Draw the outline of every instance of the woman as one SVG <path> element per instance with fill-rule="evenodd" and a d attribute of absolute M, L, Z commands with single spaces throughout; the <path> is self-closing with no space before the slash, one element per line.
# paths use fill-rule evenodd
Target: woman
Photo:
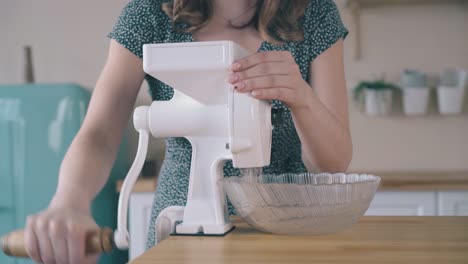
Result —
<path fill-rule="evenodd" d="M 347 34 L 333 0 L 199 0 L 195 1 L 181 0 L 166 1 L 160 0 L 133 0 L 124 9 L 114 29 L 109 35 L 111 39 L 107 61 L 94 90 L 86 118 L 81 129 L 71 145 L 62 163 L 57 191 L 46 210 L 28 218 L 26 232 L 27 251 L 37 263 L 86 263 L 96 261 L 96 256 L 84 257 L 84 239 L 86 230 L 98 228 L 90 213 L 90 203 L 106 182 L 116 154 L 122 134 L 129 120 L 137 94 L 144 79 L 148 82 L 153 100 L 170 100 L 174 90 L 157 80 L 145 75 L 142 65 L 142 45 L 148 43 L 232 40 L 254 53 L 230 66 L 232 73 L 226 81 L 234 85 L 239 93 L 248 93 L 259 99 L 273 100 L 273 107 L 279 116 L 274 122 L 271 165 L 263 169 L 264 173 L 278 174 L 288 172 L 322 171 L 333 172 L 346 171 L 351 159 L 352 146 L 349 132 L 347 98 L 343 65 L 343 40 Z M 160 211 L 168 206 L 185 204 L 188 186 L 191 152 L 190 142 L 182 138 L 169 138 L 166 142 L 166 154 L 159 178 L 158 190 L 155 196 L 148 241 L 148 248 L 155 244 L 154 222 Z M 226 175 L 238 174 L 231 163 L 227 163 L 224 169 Z"/>

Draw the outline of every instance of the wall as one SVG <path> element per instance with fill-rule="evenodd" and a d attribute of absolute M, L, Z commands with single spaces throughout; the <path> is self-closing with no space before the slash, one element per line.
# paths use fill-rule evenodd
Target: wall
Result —
<path fill-rule="evenodd" d="M 21 81 L 21 47 L 26 44 L 34 46 L 36 75 L 38 82 L 77 82 L 91 90 L 99 74 L 107 53 L 108 40 L 105 36 L 111 29 L 126 0 L 74 1 L 46 0 L 39 1 L 29 0 L 1 0 L 0 8 L 0 83 L 16 83 Z M 346 70 L 349 88 L 361 79 L 385 72 L 388 79 L 397 81 L 400 71 L 407 67 L 415 68 L 435 74 L 450 66 L 468 68 L 468 11 L 457 5 L 380 8 L 365 11 L 362 16 L 362 31 L 363 59 L 357 62 L 352 59 L 353 38 L 351 20 L 344 1 L 336 1 L 342 12 L 343 19 L 352 32 L 346 42 Z M 468 115 L 456 117 L 442 117 L 435 115 L 419 118 L 408 118 L 398 115 L 387 118 L 369 118 L 361 113 L 351 104 L 351 116 L 352 132 L 355 149 L 351 170 L 369 170 L 468 169 Z M 153 141 L 150 156 L 158 157 L 162 155 L 162 141 Z M 150 103 L 144 87 L 140 93 L 137 105 Z M 136 137 L 132 132 L 129 158 L 133 159 L 136 143 Z"/>
<path fill-rule="evenodd" d="M 354 37 L 352 33 L 346 43 L 346 70 L 347 78 L 350 88 L 360 80 L 384 73 L 389 80 L 397 81 L 401 71 L 407 67 L 418 69 L 433 74 L 439 74 L 447 67 L 456 67 L 468 69 L 468 8 L 457 5 L 443 5 L 439 6 L 419 6 L 389 7 L 365 10 L 362 14 L 362 43 L 363 57 L 359 62 L 352 59 Z M 432 98 L 432 115 L 423 117 L 409 118 L 398 114 L 388 118 L 370 118 L 360 113 L 355 106 L 351 106 L 351 120 L 353 140 L 355 151 L 351 170 L 399 170 L 463 170 L 468 168 L 468 115 L 449 117 L 442 117 L 434 114 L 435 99 Z M 339 1 L 342 17 L 351 32 L 353 31 L 351 17 L 343 1 Z"/>
<path fill-rule="evenodd" d="M 81 84 L 87 89 L 92 90 L 106 59 L 109 40 L 106 36 L 113 26 L 124 5 L 130 1 L 126 0 L 106 0 L 94 1 L 90 0 L 74 1 L 46 0 L 37 1 L 31 0 L 0 0 L 0 36 L 6 36 L 0 40 L 0 83 L 16 83 L 22 81 L 22 46 L 27 45 L 33 45 L 34 63 L 37 82 L 73 82 Z M 138 138 L 130 124 L 129 127 L 129 159 L 133 160 Z M 162 140 L 152 140 L 149 155 L 155 157 L 162 157 L 164 146 Z M 147 94 L 146 83 L 141 90 L 136 105 L 149 104 L 151 100 Z"/>

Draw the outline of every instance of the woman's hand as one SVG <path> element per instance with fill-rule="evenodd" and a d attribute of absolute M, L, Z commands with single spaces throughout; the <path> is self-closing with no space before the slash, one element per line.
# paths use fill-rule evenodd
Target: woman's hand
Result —
<path fill-rule="evenodd" d="M 28 217 L 25 233 L 26 249 L 27 253 L 36 263 L 53 264 L 93 264 L 97 262 L 98 255 L 90 256 L 85 256 L 85 242 L 86 232 L 99 229 L 98 225 L 94 221 L 90 213 L 79 208 L 63 207 L 50 207 L 50 208 L 36 215 Z"/>
<path fill-rule="evenodd" d="M 57 191 L 48 209 L 28 218 L 25 234 L 26 251 L 35 262 L 49 264 L 83 264 L 94 263 L 98 260 L 96 256 L 85 256 L 85 237 L 87 232 L 99 229 L 91 216 L 90 207 L 92 201 L 100 191 L 107 181 L 119 149 L 121 139 L 132 113 L 137 95 L 145 76 L 141 59 L 120 44 L 113 38 L 110 42 L 108 58 L 94 90 L 91 99 L 84 122 L 68 150 L 61 165 Z"/>
<path fill-rule="evenodd" d="M 309 63 L 310 69 L 307 76 L 314 76 L 308 84 L 302 77 L 300 70 L 291 53 L 286 51 L 277 51 L 257 53 L 239 60 L 231 65 L 232 74 L 227 81 L 235 86 L 238 92 L 249 92 L 257 99 L 274 99 L 282 101 L 290 108 L 295 127 L 301 142 L 301 150 L 304 163 L 310 172 L 320 171 L 335 172 L 346 172 L 352 157 L 352 146 L 349 127 L 348 102 L 344 70 L 343 53 L 343 41 L 339 40 L 329 48 Z"/>
<path fill-rule="evenodd" d="M 312 94 L 312 90 L 308 83 L 303 79 L 299 67 L 290 52 L 286 51 L 272 51 L 268 52 L 263 52 L 254 54 L 239 60 L 233 63 L 230 68 L 233 72 L 228 78 L 228 82 L 234 85 L 237 91 L 243 93 L 250 92 L 255 98 L 271 100 L 275 99 L 283 102 L 292 109 L 297 109 L 307 107 L 310 101 Z"/>

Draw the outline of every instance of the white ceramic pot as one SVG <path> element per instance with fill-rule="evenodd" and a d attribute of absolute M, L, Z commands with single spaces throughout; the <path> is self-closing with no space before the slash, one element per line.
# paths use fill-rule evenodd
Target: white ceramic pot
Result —
<path fill-rule="evenodd" d="M 464 70 L 457 70 L 457 85 L 452 87 L 448 86 L 440 86 L 437 88 L 438 102 L 439 112 L 442 114 L 458 114 L 462 112 L 463 108 L 463 104 L 465 93 L 466 85 L 468 77 L 468 72 Z"/>
<path fill-rule="evenodd" d="M 377 116 L 386 115 L 390 114 L 392 107 L 392 101 L 393 94 L 391 90 L 378 91 L 367 89 L 365 91 L 365 101 L 366 111 L 368 115 L 373 116 Z"/>
<path fill-rule="evenodd" d="M 424 115 L 427 111 L 429 101 L 430 89 L 426 87 L 405 87 L 403 90 L 403 103 L 404 113 L 407 115 Z"/>
<path fill-rule="evenodd" d="M 463 108 L 463 103 L 465 91 L 465 87 L 454 87 L 440 86 L 437 88 L 438 102 L 439 112 L 442 114 L 458 114 L 462 112 Z"/>

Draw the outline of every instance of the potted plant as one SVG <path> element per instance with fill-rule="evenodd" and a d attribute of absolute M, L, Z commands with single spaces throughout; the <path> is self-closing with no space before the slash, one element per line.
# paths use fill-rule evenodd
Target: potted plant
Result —
<path fill-rule="evenodd" d="M 405 70 L 401 75 L 401 83 L 403 98 L 403 107 L 405 115 L 421 115 L 426 113 L 428 107 L 430 91 L 429 87 L 427 84 L 427 79 L 426 75 L 417 71 L 413 70 Z"/>
<path fill-rule="evenodd" d="M 465 88 L 467 80 L 467 72 L 462 70 L 449 69 L 445 71 L 441 77 L 440 84 L 437 89 L 438 101 L 439 112 L 442 114 L 458 114 L 462 112 L 464 96 L 465 96 Z"/>
<path fill-rule="evenodd" d="M 372 116 L 376 116 L 387 115 L 391 112 L 392 108 L 393 100 L 393 91 L 400 89 L 398 86 L 391 83 L 384 81 L 382 78 L 381 80 L 371 81 L 364 81 L 359 83 L 354 89 L 354 97 L 357 102 L 361 101 L 361 98 L 364 98 L 365 108 L 368 115 Z"/>

